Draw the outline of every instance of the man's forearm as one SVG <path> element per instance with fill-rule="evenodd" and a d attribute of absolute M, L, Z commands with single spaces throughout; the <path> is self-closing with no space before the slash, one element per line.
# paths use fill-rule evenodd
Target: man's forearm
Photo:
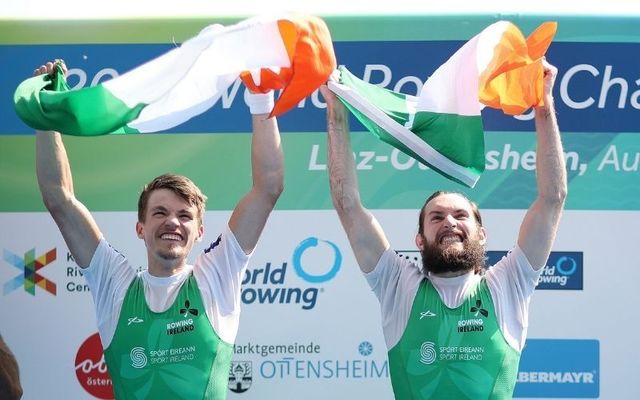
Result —
<path fill-rule="evenodd" d="M 567 187 L 567 182 L 563 151 L 560 134 L 553 102 L 553 98 L 546 98 L 544 106 L 535 108 L 535 120 L 537 139 L 537 155 L 536 159 L 537 181 L 539 196 L 547 201 L 557 202 L 558 201 L 563 202 L 566 195 Z"/>
<path fill-rule="evenodd" d="M 328 106 L 327 114 L 328 136 L 328 164 L 331 192 L 334 205 L 339 213 L 352 206 L 359 201 L 358 185 L 354 159 L 348 133 L 348 115 L 343 105 L 338 103 Z"/>
<path fill-rule="evenodd" d="M 253 186 L 277 198 L 283 190 L 284 170 L 284 159 L 281 141 L 276 118 L 268 118 L 268 114 L 257 114 L 252 116 L 253 131 L 252 144 L 252 166 Z"/>
<path fill-rule="evenodd" d="M 45 204 L 48 208 L 54 207 L 64 200 L 68 196 L 73 196 L 74 192 L 72 176 L 66 151 L 60 134 L 56 132 L 44 131 L 36 131 L 36 170 L 39 187 Z"/>
<path fill-rule="evenodd" d="M 327 93 L 324 98 L 329 97 L 327 113 L 328 137 L 328 164 L 330 184 L 333 203 L 349 241 L 359 266 L 362 271 L 366 273 L 374 269 L 383 253 L 389 246 L 388 242 L 380 225 L 373 215 L 365 208 L 361 202 L 354 159 L 349 137 L 348 120 L 348 112 L 341 102 L 331 94 Z"/>

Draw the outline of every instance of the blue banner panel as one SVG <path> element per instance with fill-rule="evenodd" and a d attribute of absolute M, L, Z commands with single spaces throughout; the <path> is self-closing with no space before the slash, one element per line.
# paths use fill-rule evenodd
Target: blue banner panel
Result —
<path fill-rule="evenodd" d="M 548 259 L 539 278 L 537 290 L 583 290 L 583 252 L 573 252 L 555 251 L 550 254 Z M 507 254 L 507 251 L 487 251 L 487 265 L 492 265 L 499 261 L 503 256 Z"/>
<path fill-rule="evenodd" d="M 549 339 L 528 339 L 521 358 L 517 381 L 513 397 L 543 398 L 599 398 L 600 355 L 599 340 Z"/>
<path fill-rule="evenodd" d="M 554 95 L 562 131 L 582 132 L 638 132 L 640 125 L 640 59 L 636 55 L 640 53 L 640 43 L 586 43 L 559 42 L 552 44 L 546 56 L 559 70 Z M 0 59 L 12 61 L 3 67 L 3 78 L 0 82 L 0 93 L 12 94 L 19 83 L 28 77 L 37 66 L 48 59 L 63 58 L 71 69 L 69 79 L 71 85 L 77 88 L 93 85 L 123 73 L 172 49 L 174 44 L 76 44 L 72 45 L 0 45 Z M 338 42 L 334 44 L 338 62 L 351 70 L 356 76 L 392 90 L 415 95 L 429 75 L 463 45 L 465 41 L 376 41 L 372 42 Z M 250 119 L 243 99 L 245 87 L 238 80 L 211 110 L 171 130 L 176 133 L 250 132 Z M 323 97 L 316 92 L 280 119 L 280 127 L 283 132 L 322 132 L 326 130 Z M 486 131 L 534 131 L 531 113 L 517 118 L 505 115 L 500 110 L 486 109 L 482 112 Z M 3 121 L 0 134 L 29 134 L 33 131 L 23 124 L 14 114 L 11 94 L 0 98 L 0 117 Z M 353 119 L 352 130 L 363 130 L 362 126 Z"/>

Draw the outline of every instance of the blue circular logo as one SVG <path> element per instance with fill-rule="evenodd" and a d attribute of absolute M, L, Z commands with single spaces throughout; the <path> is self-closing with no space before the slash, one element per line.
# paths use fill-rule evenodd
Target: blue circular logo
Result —
<path fill-rule="evenodd" d="M 577 267 L 577 262 L 571 257 L 563 256 L 558 259 L 556 263 L 557 270 L 559 274 L 566 275 L 572 275 L 576 271 Z M 566 268 L 567 263 L 570 265 Z"/>
<path fill-rule="evenodd" d="M 293 264 L 295 272 L 304 280 L 311 283 L 320 283 L 328 281 L 334 278 L 340 269 L 342 261 L 342 256 L 337 246 L 333 243 L 329 241 L 321 240 L 315 237 L 310 237 L 303 240 L 296 248 L 293 253 Z M 334 260 L 333 265 L 327 273 L 316 275 L 306 272 L 301 263 L 302 254 L 309 248 L 318 246 L 319 242 L 327 243 L 334 251 Z"/>
<path fill-rule="evenodd" d="M 364 341 L 359 344 L 358 349 L 359 353 L 363 356 L 367 356 L 371 355 L 373 351 L 373 347 L 371 343 L 367 341 Z"/>

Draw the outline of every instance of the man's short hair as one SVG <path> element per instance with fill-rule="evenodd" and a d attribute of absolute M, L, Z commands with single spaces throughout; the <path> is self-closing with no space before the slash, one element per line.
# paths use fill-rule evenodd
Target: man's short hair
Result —
<path fill-rule="evenodd" d="M 166 189 L 171 191 L 189 204 L 196 207 L 197 211 L 196 217 L 200 225 L 202 222 L 207 198 L 195 184 L 188 178 L 184 176 L 172 174 L 164 174 L 157 177 L 143 187 L 138 203 L 138 220 L 144 223 L 149 197 L 153 191 L 161 189 Z"/>
<path fill-rule="evenodd" d="M 457 195 L 465 199 L 470 205 L 472 212 L 479 227 L 482 227 L 482 220 L 479 209 L 478 205 L 467 197 L 465 194 L 459 192 L 451 191 L 445 191 L 437 190 L 432 195 L 427 198 L 420 212 L 418 224 L 418 233 L 424 234 L 424 224 L 425 210 L 428 203 L 432 200 L 442 195 L 453 194 Z"/>

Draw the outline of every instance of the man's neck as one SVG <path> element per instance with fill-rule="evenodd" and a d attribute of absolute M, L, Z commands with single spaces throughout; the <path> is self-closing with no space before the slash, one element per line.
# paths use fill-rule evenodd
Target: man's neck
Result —
<path fill-rule="evenodd" d="M 461 276 L 469 273 L 473 271 L 471 270 L 462 270 L 460 271 L 447 271 L 439 273 L 431 273 L 430 271 L 430 275 L 433 276 L 441 278 L 452 278 Z"/>
<path fill-rule="evenodd" d="M 148 265 L 148 271 L 150 275 L 157 277 L 169 277 L 177 274 L 181 272 L 186 266 L 186 260 L 162 260 L 162 261 L 150 259 Z"/>

